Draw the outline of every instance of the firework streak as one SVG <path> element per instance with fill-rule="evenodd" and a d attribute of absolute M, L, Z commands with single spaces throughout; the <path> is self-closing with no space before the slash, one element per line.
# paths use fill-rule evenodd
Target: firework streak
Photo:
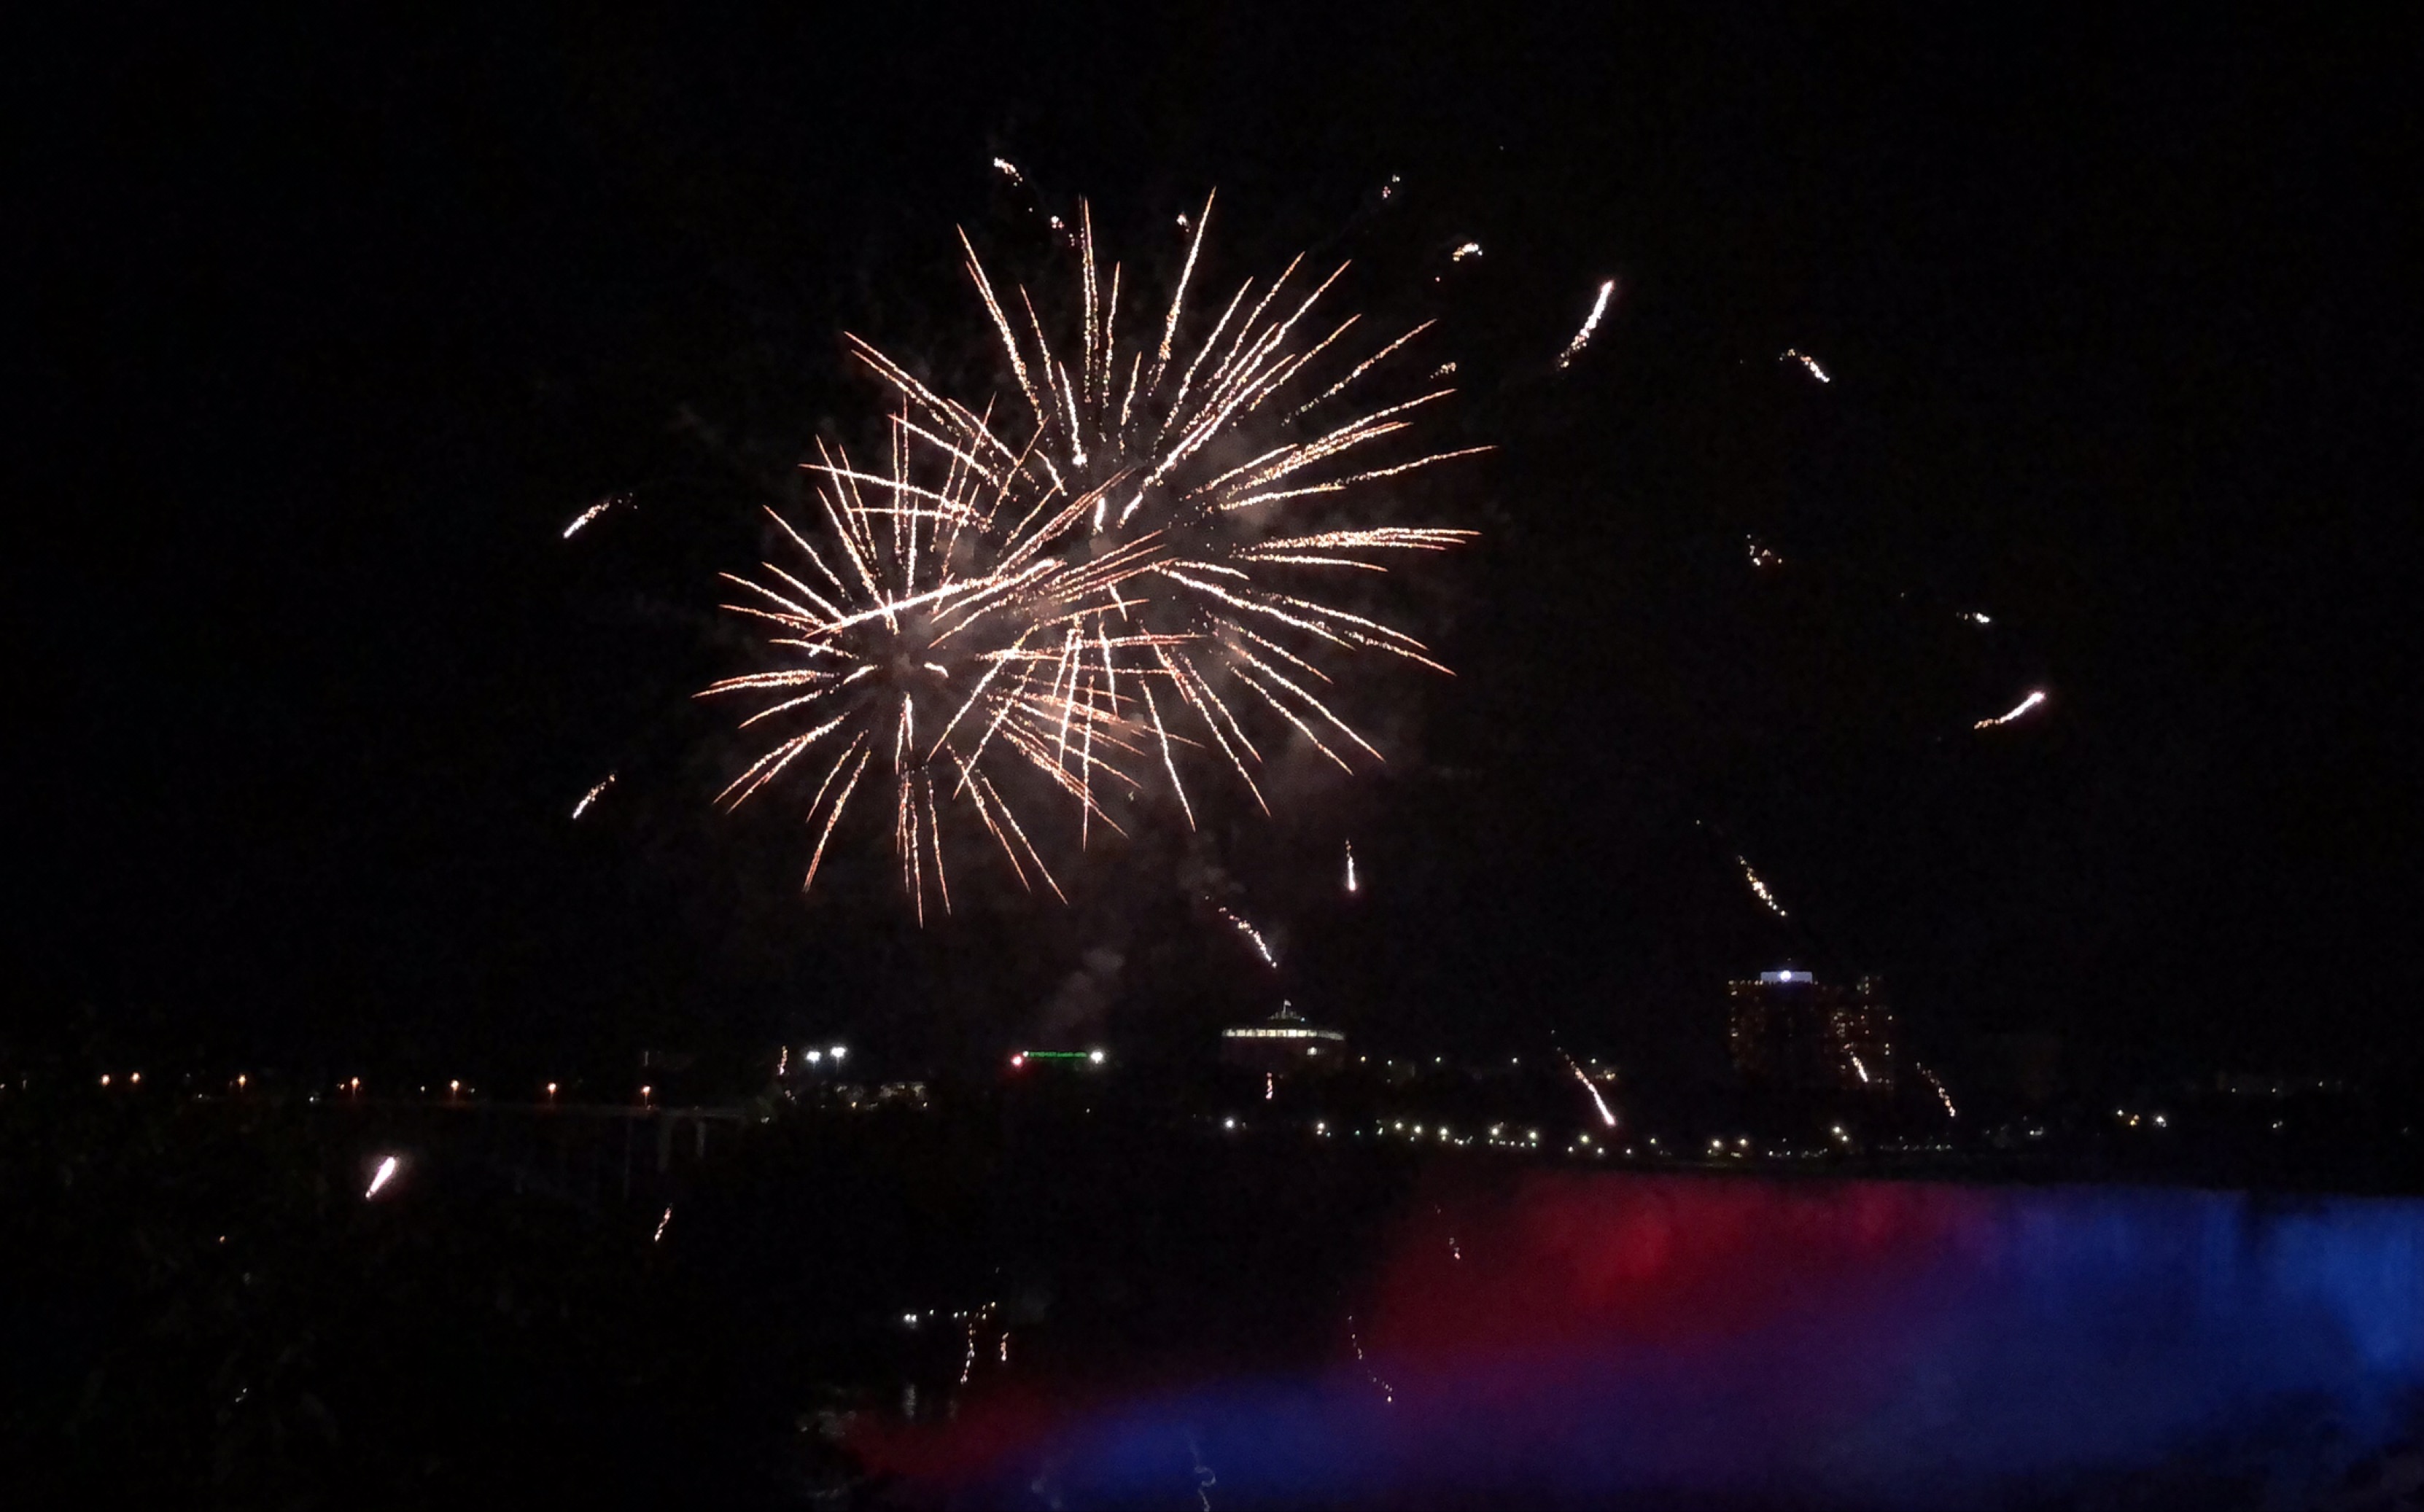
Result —
<path fill-rule="evenodd" d="M 1358 345 L 1359 318 L 1315 313 L 1345 265 L 1314 282 L 1296 261 L 1267 285 L 1247 279 L 1204 324 L 1188 301 L 1212 203 L 1206 199 L 1167 308 L 1140 333 L 1122 320 L 1122 267 L 1100 268 L 1089 209 L 1078 215 L 1075 333 L 1053 338 L 1027 290 L 997 288 L 963 232 L 966 271 L 1008 367 L 1010 384 L 977 406 L 941 393 L 868 342 L 847 336 L 851 353 L 891 394 L 887 454 L 869 461 L 824 442 L 804 466 L 814 500 L 804 523 L 770 510 L 784 549 L 753 577 L 725 576 L 741 593 L 726 609 L 761 623 L 776 666 L 717 681 L 700 695 L 755 700 L 741 726 L 779 735 L 719 796 L 734 808 L 797 767 L 815 839 L 804 885 L 811 885 L 844 811 L 863 792 L 890 806 L 901 883 L 922 919 L 929 896 L 950 908 L 942 820 L 955 812 L 990 838 L 1023 885 L 1060 889 L 1013 794 L 1044 790 L 1073 810 L 1080 846 L 1140 797 L 1165 789 L 1190 828 L 1197 816 L 1182 771 L 1202 762 L 1231 774 L 1267 813 L 1257 775 L 1274 740 L 1297 740 L 1348 772 L 1380 753 L 1326 700 L 1344 661 L 1376 655 L 1445 672 L 1406 631 L 1337 606 L 1328 590 L 1408 554 L 1451 549 L 1475 533 L 1457 529 L 1339 524 L 1336 517 L 1387 480 L 1488 448 L 1430 451 L 1406 445 L 1419 417 L 1454 391 L 1442 386 L 1374 409 L 1356 403 L 1355 385 L 1428 326 Z"/>

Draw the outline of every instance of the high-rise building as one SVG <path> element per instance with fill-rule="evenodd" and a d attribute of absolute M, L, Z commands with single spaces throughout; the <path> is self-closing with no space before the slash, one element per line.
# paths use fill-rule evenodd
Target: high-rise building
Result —
<path fill-rule="evenodd" d="M 1755 979 L 1730 982 L 1730 1048 L 1736 1072 L 1746 1083 L 1771 1090 L 1890 1092 L 1898 1069 L 1893 1019 L 1877 977 L 1864 976 L 1850 989 L 1819 982 L 1811 972 L 1788 966 L 1761 972 Z"/>

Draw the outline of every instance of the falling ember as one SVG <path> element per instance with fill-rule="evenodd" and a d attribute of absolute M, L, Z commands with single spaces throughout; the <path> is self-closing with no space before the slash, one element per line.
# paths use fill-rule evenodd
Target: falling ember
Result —
<path fill-rule="evenodd" d="M 1225 907 L 1218 907 L 1219 914 L 1245 937 L 1268 966 L 1277 969 L 1276 956 L 1264 936 L 1248 921 Z"/>
<path fill-rule="evenodd" d="M 579 800 L 571 813 L 571 820 L 578 820 L 615 781 L 615 773 L 609 773 L 606 777 L 593 787 Z"/>
<path fill-rule="evenodd" d="M 1974 612 L 1965 612 L 1959 616 L 1964 620 L 1981 626 L 1991 626 L 1992 620 L 1985 613 Z"/>
<path fill-rule="evenodd" d="M 1345 851 L 1345 889 L 1350 896 L 1359 892 L 1359 882 L 1351 840 L 1346 841 Z"/>
<path fill-rule="evenodd" d="M 1456 247 L 1451 253 L 1451 261 L 1461 262 L 1470 258 L 1481 256 L 1484 250 L 1478 242 L 1469 241 Z"/>
<path fill-rule="evenodd" d="M 1746 537 L 1750 563 L 1754 568 L 1767 568 L 1784 565 L 1785 559 L 1778 553 L 1763 545 L 1754 537 Z"/>
<path fill-rule="evenodd" d="M 1555 363 L 1560 371 L 1570 366 L 1592 339 L 1617 287 L 1617 280 L 1610 279 L 1600 286 L 1593 307 L 1579 329 Z"/>
<path fill-rule="evenodd" d="M 652 1235 L 652 1243 L 661 1242 L 669 1224 L 673 1207 L 668 1206 L 663 1211 Z"/>
<path fill-rule="evenodd" d="M 614 507 L 630 503 L 632 496 L 628 493 L 618 493 L 605 498 L 591 505 L 575 517 L 563 531 L 561 538 L 567 540 Z"/>
<path fill-rule="evenodd" d="M 1598 1087 L 1571 1056 L 1560 1050 L 1560 1056 L 1589 1095 L 1605 1127 L 1613 1129 L 1618 1126 L 1619 1121 L 1606 1103 Z"/>
<path fill-rule="evenodd" d="M 398 1156 L 389 1155 L 382 1159 L 365 1191 L 365 1201 L 373 1198 L 392 1180 L 399 1167 Z"/>
<path fill-rule="evenodd" d="M 1026 182 L 1017 167 L 1006 159 L 996 157 L 992 161 L 992 166 L 1013 183 L 1024 185 Z"/>
<path fill-rule="evenodd" d="M 1755 870 L 1746 857 L 1738 855 L 1737 860 L 1746 881 L 1755 897 L 1779 918 L 1790 918 L 1789 915 L 1766 883 Z"/>
<path fill-rule="evenodd" d="M 1831 383 L 1831 378 L 1815 358 L 1795 349 L 1789 349 L 1779 355 L 1779 361 L 1798 361 L 1818 381 L 1823 384 Z"/>
<path fill-rule="evenodd" d="M 853 797 L 889 815 L 901 881 L 922 923 L 929 899 L 952 908 L 947 826 L 988 838 L 1022 885 L 1060 892 L 1026 805 L 1039 792 L 1067 800 L 1080 849 L 1101 829 L 1125 835 L 1126 805 L 1151 797 L 1161 779 L 1192 826 L 1181 756 L 1227 772 L 1268 811 L 1256 771 L 1267 759 L 1265 723 L 1348 772 L 1382 754 L 1330 705 L 1335 661 L 1369 652 L 1446 672 L 1411 634 L 1331 603 L 1323 589 L 1346 574 L 1386 573 L 1390 560 L 1462 546 L 1472 531 L 1313 523 L 1297 512 L 1486 447 L 1387 454 L 1379 442 L 1417 427 L 1409 413 L 1452 394 L 1444 386 L 1374 410 L 1341 395 L 1428 326 L 1426 322 L 1353 359 L 1355 315 L 1314 323 L 1311 312 L 1344 267 L 1313 283 L 1293 263 L 1272 281 L 1247 280 L 1206 323 L 1187 303 L 1212 202 L 1188 224 L 1188 250 L 1167 310 L 1136 333 L 1123 320 L 1121 265 L 1104 271 L 1087 205 L 1066 229 L 1078 287 L 1059 338 L 1026 289 L 998 289 L 964 234 L 965 268 L 1006 362 L 1008 385 L 976 407 L 934 391 L 905 364 L 852 336 L 850 351 L 896 401 L 885 442 L 872 458 L 823 442 L 805 467 L 813 495 L 799 522 L 770 511 L 771 537 L 784 557 L 752 577 L 725 574 L 737 597 L 724 607 L 767 628 L 762 669 L 721 679 L 699 694 L 756 699 L 740 726 L 786 722 L 719 797 L 735 809 L 780 777 L 799 783 L 812 840 L 803 887 L 808 888 Z"/>
<path fill-rule="evenodd" d="M 1937 1094 L 1950 1118 L 1958 1119 L 1957 1109 L 1942 1083 L 1933 1072 L 1922 1064 L 1918 1064 L 1916 1068 L 1922 1078 L 1926 1080 Z"/>
<path fill-rule="evenodd" d="M 1267 1071 L 1265 1097 L 1266 1101 L 1272 1101 L 1275 1096 L 1275 1074 Z"/>
<path fill-rule="evenodd" d="M 1976 722 L 1973 728 L 1982 730 L 2005 724 L 2014 722 L 2044 704 L 2048 696 L 2043 690 L 2033 690 L 2015 707 L 2001 715 Z"/>

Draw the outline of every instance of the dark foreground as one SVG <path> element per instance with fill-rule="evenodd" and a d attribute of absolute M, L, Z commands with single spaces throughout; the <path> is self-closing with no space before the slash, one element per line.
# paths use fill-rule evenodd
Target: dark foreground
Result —
<path fill-rule="evenodd" d="M 2424 1203 L 2141 1187 L 2003 1186 L 1577 1172 L 1535 1162 L 1006 1106 L 988 1101 L 751 1125 L 655 1186 L 543 1180 L 547 1167 L 377 1109 L 163 1097 L 12 1102 L 1 1113 L 10 1265 L 1 1446 L 15 1504 L 550 1505 L 1386 1505 L 2402 1507 L 2424 1498 Z M 391 1149 L 407 1157 L 389 1189 L 364 1201 L 366 1164 Z"/>

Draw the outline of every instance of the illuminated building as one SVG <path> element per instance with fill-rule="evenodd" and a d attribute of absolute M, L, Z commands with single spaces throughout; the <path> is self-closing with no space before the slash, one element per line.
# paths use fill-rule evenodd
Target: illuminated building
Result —
<path fill-rule="evenodd" d="M 1313 1026 L 1284 1002 L 1278 1012 L 1261 1023 L 1230 1027 L 1223 1031 L 1221 1058 L 1224 1064 L 1266 1074 L 1320 1072 L 1335 1069 L 1345 1061 L 1345 1036 L 1340 1031 Z"/>
<path fill-rule="evenodd" d="M 1744 1082 L 1769 1090 L 1864 1091 L 1882 1094 L 1892 1090 L 1898 1068 L 1893 1019 L 1876 977 L 1864 976 L 1849 990 L 1818 981 L 1812 972 L 1786 967 L 1761 972 L 1756 979 L 1729 983 L 1729 1036 L 1732 1063 Z"/>

